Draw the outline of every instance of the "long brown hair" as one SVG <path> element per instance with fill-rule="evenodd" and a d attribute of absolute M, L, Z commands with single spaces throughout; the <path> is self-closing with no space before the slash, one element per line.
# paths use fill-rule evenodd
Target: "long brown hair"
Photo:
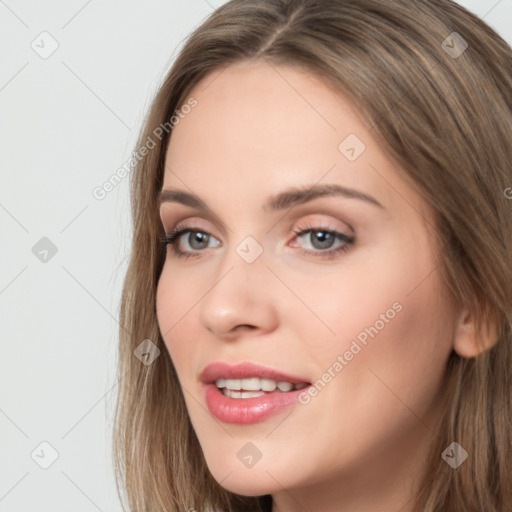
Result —
<path fill-rule="evenodd" d="M 124 284 L 120 315 L 119 390 L 114 429 L 114 452 L 118 490 L 133 512 L 207 511 L 209 505 L 219 511 L 271 511 L 271 497 L 241 497 L 222 488 L 210 474 L 188 415 L 176 373 L 159 331 L 155 307 L 156 290 L 166 251 L 158 241 L 163 234 L 156 200 L 162 186 L 166 150 L 179 109 L 190 100 L 190 91 L 200 80 L 234 63 L 249 59 L 264 59 L 272 65 L 284 64 L 300 67 L 330 83 L 355 104 L 382 148 L 398 163 L 436 213 L 436 233 L 443 249 L 441 265 L 446 285 L 459 305 L 468 308 L 481 324 L 486 321 L 496 325 L 497 343 L 476 357 L 465 358 L 453 353 L 447 365 L 449 403 L 432 452 L 427 476 L 416 504 L 426 512 L 507 512 L 512 508 L 512 206 L 512 134 L 512 50 L 486 23 L 450 0 L 233 0 L 220 7 L 189 37 L 155 97 L 136 148 L 144 154 L 131 175 L 133 238 L 129 265 Z M 441 452 L 455 440 L 470 454 L 470 460 L 454 470 L 441 459 Z M 152 364 L 144 365 L 133 352 L 147 338 L 162 351 Z"/>

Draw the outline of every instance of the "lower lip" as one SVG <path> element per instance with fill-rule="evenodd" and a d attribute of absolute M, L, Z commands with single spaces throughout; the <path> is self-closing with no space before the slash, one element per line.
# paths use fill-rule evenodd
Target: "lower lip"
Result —
<path fill-rule="evenodd" d="M 225 423 L 250 424 L 259 422 L 289 406 L 297 403 L 299 394 L 308 389 L 309 385 L 299 390 L 287 392 L 268 393 L 262 396 L 243 399 L 243 398 L 238 399 L 225 396 L 219 389 L 215 383 L 205 385 L 206 402 L 209 410 L 217 419 Z"/>

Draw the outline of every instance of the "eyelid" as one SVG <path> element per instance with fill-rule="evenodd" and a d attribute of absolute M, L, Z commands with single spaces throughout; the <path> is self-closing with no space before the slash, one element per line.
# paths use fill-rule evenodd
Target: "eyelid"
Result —
<path fill-rule="evenodd" d="M 298 252 L 308 258 L 313 258 L 317 260 L 336 260 L 346 251 L 352 248 L 356 242 L 355 231 L 347 224 L 344 225 L 350 229 L 336 227 L 333 223 L 322 219 L 316 220 L 310 219 L 302 220 L 303 224 L 298 221 L 298 226 L 292 230 L 295 236 L 291 240 L 286 243 L 286 247 L 296 248 Z M 201 258 L 203 254 L 213 247 L 207 247 L 200 250 L 180 250 L 179 247 L 181 238 L 187 233 L 199 232 L 218 242 L 216 247 L 222 246 L 222 242 L 207 229 L 203 229 L 200 222 L 193 222 L 191 218 L 184 221 L 178 222 L 172 230 L 171 234 L 162 238 L 162 242 L 166 245 L 170 245 L 173 252 L 176 257 L 187 259 Z M 298 245 L 289 245 L 293 242 L 309 233 L 315 232 L 326 232 L 342 243 L 338 247 L 332 248 L 328 248 L 325 250 L 306 249 Z"/>
<path fill-rule="evenodd" d="M 339 219 L 335 220 L 343 225 L 342 227 L 337 227 L 332 220 L 327 220 L 324 218 L 325 214 L 309 214 L 303 220 L 304 215 L 298 220 L 293 222 L 293 226 L 288 230 L 296 234 L 299 231 L 303 231 L 307 229 L 312 229 L 317 230 L 324 229 L 328 231 L 337 231 L 349 236 L 354 236 L 355 232 L 350 224 Z M 166 223 L 162 218 L 162 226 L 166 224 L 171 225 L 176 224 L 170 231 L 175 232 L 181 229 L 189 229 L 193 231 L 202 231 L 217 239 L 219 238 L 213 234 L 211 230 L 200 217 L 191 217 L 186 220 Z M 221 228 L 221 234 L 224 235 L 223 231 Z M 168 230 L 164 229 L 167 235 Z M 327 215 L 332 217 L 332 213 Z M 292 227 L 296 225 L 301 227 Z M 273 229 L 272 227 L 267 233 Z"/>
<path fill-rule="evenodd" d="M 295 222 L 292 231 L 296 234 L 300 231 L 313 230 L 317 231 L 322 230 L 331 231 L 335 231 L 348 237 L 355 237 L 355 231 L 350 223 L 341 219 L 337 216 L 330 214 L 317 214 L 315 215 L 310 215 L 304 216 Z"/>
<path fill-rule="evenodd" d="M 210 234 L 212 230 L 208 227 L 206 225 L 203 220 L 197 217 L 191 217 L 183 221 L 179 221 L 174 223 L 168 223 L 166 222 L 162 224 L 165 226 L 165 224 L 171 225 L 175 224 L 171 231 L 171 232 L 175 232 L 182 229 L 189 229 L 193 231 L 201 231 Z M 164 226 L 164 230 L 167 232 Z"/>
<path fill-rule="evenodd" d="M 204 215 L 195 211 L 191 212 L 189 207 L 179 208 L 164 208 L 165 202 L 160 211 L 161 224 L 166 234 L 171 228 L 175 229 L 178 227 L 183 228 L 187 227 L 191 229 L 197 228 L 209 233 L 216 231 L 219 235 L 224 236 L 232 230 L 219 219 L 216 216 Z M 169 229 L 165 229 L 167 225 Z"/>

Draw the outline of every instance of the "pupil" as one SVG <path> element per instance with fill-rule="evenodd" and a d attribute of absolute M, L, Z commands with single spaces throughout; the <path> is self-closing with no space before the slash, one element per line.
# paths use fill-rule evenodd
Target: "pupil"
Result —
<path fill-rule="evenodd" d="M 195 249 L 200 249 L 205 248 L 208 244 L 208 235 L 202 234 L 204 233 L 194 232 L 195 233 L 190 233 L 189 238 L 189 242 L 192 248 Z M 192 239 L 192 243 L 190 243 L 190 236 L 191 236 L 193 235 Z M 194 246 L 195 242 L 198 242 L 199 246 Z"/>
<path fill-rule="evenodd" d="M 316 248 L 320 249 L 324 249 L 328 248 L 332 245 L 333 237 L 331 233 L 320 231 L 315 232 L 311 233 L 311 237 L 312 245 Z"/>

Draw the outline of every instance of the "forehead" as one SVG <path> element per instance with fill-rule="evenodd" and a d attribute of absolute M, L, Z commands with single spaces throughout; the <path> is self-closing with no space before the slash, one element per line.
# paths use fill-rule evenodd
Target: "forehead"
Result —
<path fill-rule="evenodd" d="M 263 61 L 239 63 L 211 73 L 192 89 L 189 95 L 197 101 L 197 106 L 184 116 L 173 130 L 167 153 L 164 187 L 190 188 L 194 193 L 213 198 L 238 197 L 246 207 L 254 200 L 261 204 L 263 195 L 296 185 L 311 185 L 322 182 L 336 183 L 361 190 L 378 198 L 381 203 L 390 205 L 397 200 L 397 190 L 409 197 L 413 192 L 407 188 L 396 172 L 396 164 L 387 157 L 370 134 L 366 122 L 348 100 L 312 74 L 290 66 L 276 66 Z M 419 198 L 408 198 L 413 202 Z"/>
<path fill-rule="evenodd" d="M 249 152 L 259 149 L 275 162 L 282 157 L 309 152 L 312 144 L 337 156 L 339 141 L 345 131 L 363 132 L 362 122 L 354 112 L 349 104 L 312 75 L 292 67 L 277 67 L 262 61 L 235 64 L 209 75 L 193 88 L 190 94 L 198 103 L 192 112 L 175 127 L 170 144 L 173 148 L 171 156 L 179 142 L 193 133 L 197 144 L 201 143 L 203 151 L 212 149 L 228 157 L 230 148 L 237 148 L 237 153 L 230 156 L 236 161 L 244 158 L 244 151 Z M 306 138 L 310 141 L 307 148 L 298 144 Z"/>

